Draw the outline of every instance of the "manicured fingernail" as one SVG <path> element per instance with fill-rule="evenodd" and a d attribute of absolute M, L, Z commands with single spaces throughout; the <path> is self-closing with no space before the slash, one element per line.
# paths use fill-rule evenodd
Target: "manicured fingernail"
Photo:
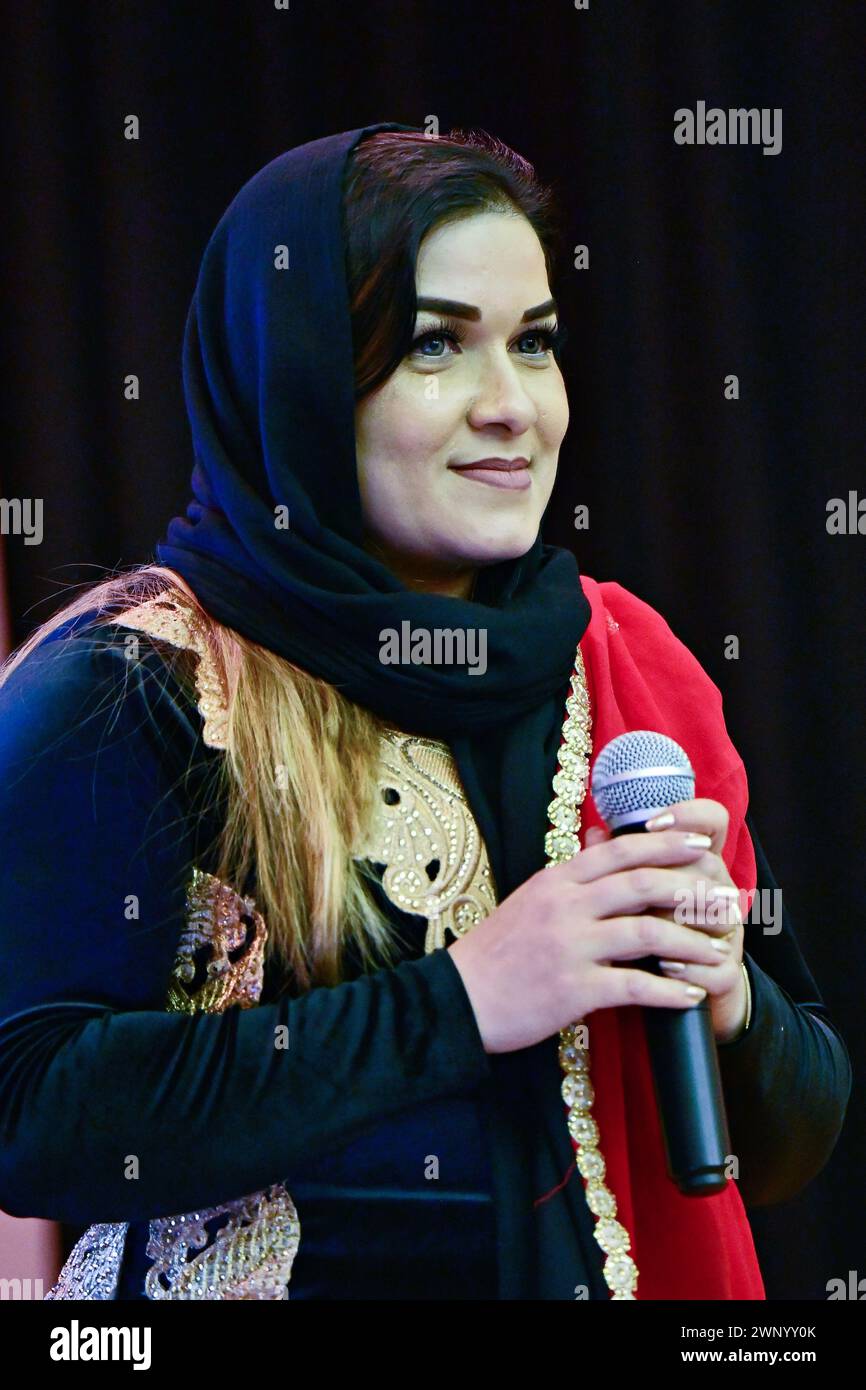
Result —
<path fill-rule="evenodd" d="M 655 816 L 645 822 L 646 829 L 651 830 L 666 828 L 675 824 L 675 815 L 671 812 L 666 812 Z"/>
<path fill-rule="evenodd" d="M 712 940 L 712 947 L 720 953 L 725 954 L 731 954 L 731 947 L 728 941 L 723 938 Z"/>
<path fill-rule="evenodd" d="M 708 848 L 712 846 L 712 838 L 704 834 L 694 832 L 690 832 L 684 836 L 684 843 L 689 846 Z"/>
<path fill-rule="evenodd" d="M 682 971 L 686 968 L 683 962 L 659 959 L 659 965 L 667 970 L 676 971 Z"/>
<path fill-rule="evenodd" d="M 685 992 L 691 997 L 697 1001 L 704 998 L 708 992 L 704 989 L 695 985 L 688 985 Z"/>

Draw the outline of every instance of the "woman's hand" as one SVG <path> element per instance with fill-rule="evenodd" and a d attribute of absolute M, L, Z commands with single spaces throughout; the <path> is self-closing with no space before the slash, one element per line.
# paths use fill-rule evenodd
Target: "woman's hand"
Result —
<path fill-rule="evenodd" d="M 719 990 L 714 997 L 721 1031 L 733 1030 L 737 987 L 729 975 L 739 972 L 737 944 L 719 941 L 730 929 L 727 919 L 715 924 L 703 896 L 731 883 L 719 854 L 726 832 L 727 811 L 717 803 L 700 801 L 697 805 L 705 843 L 692 846 L 679 828 L 612 838 L 602 831 L 589 835 L 586 847 L 564 863 L 538 871 L 448 949 L 464 983 L 487 1052 L 507 1052 L 532 1045 L 598 1009 L 626 1005 L 687 1008 L 708 993 L 706 978 Z M 705 972 L 702 978 L 682 979 L 626 966 L 648 956 L 685 963 L 686 971 Z M 699 924 L 676 921 L 682 893 L 690 894 Z"/>
<path fill-rule="evenodd" d="M 704 879 L 706 888 L 727 889 L 732 900 L 729 907 L 723 902 L 705 902 L 699 883 L 696 894 L 684 895 L 675 908 L 669 911 L 657 911 L 656 915 L 682 923 L 687 923 L 715 938 L 728 940 L 730 955 L 720 953 L 716 962 L 708 966 L 689 950 L 678 952 L 675 960 L 659 959 L 666 977 L 682 979 L 707 989 L 715 1039 L 722 1043 L 733 1040 L 744 1028 L 747 1009 L 747 993 L 742 967 L 744 936 L 738 891 L 720 855 L 728 833 L 729 815 L 722 803 L 707 799 L 693 799 L 673 804 L 660 818 L 665 826 L 707 834 L 713 839 L 711 849 L 707 851 Z M 601 827 L 592 827 L 587 831 L 586 845 L 600 844 L 610 838 L 609 832 Z M 700 870 L 703 861 L 699 860 L 691 867 Z M 656 829 L 649 834 L 661 833 Z"/>

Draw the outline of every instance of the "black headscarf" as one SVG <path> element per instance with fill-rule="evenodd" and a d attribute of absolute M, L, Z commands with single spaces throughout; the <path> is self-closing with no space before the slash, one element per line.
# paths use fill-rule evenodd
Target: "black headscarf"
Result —
<path fill-rule="evenodd" d="M 444 739 L 451 748 L 487 847 L 500 899 L 543 864 L 547 806 L 574 652 L 591 616 L 572 553 L 536 541 L 524 556 L 481 569 L 472 601 L 410 589 L 364 547 L 355 447 L 353 353 L 342 222 L 342 184 L 348 154 L 367 133 L 418 128 L 385 121 L 309 142 L 278 156 L 247 182 L 227 208 L 206 247 L 186 325 L 183 355 L 184 388 L 196 459 L 187 517 L 174 517 L 156 551 L 159 562 L 180 573 L 212 617 L 330 683 L 352 700 L 407 731 Z M 457 665 L 387 665 L 380 662 L 381 634 L 408 619 L 412 629 L 487 628 L 487 671 L 481 675 Z M 288 508 L 288 527 L 276 524 L 276 507 Z M 288 257 L 288 268 L 276 268 L 279 255 Z"/>

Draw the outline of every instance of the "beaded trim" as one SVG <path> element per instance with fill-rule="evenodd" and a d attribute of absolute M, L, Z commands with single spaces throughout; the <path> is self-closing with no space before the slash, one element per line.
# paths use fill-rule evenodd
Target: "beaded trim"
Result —
<path fill-rule="evenodd" d="M 186 918 L 177 949 L 166 1006 L 169 1012 L 221 1012 L 230 1006 L 251 1007 L 259 1002 L 263 984 L 265 947 L 267 930 L 263 917 L 256 909 L 254 899 L 240 896 L 228 885 L 194 865 L 186 891 Z M 205 980 L 193 990 L 196 953 L 208 952 Z"/>
<path fill-rule="evenodd" d="M 54 1286 L 48 1291 L 43 1301 L 110 1301 L 115 1299 L 129 1223 L 99 1223 L 91 1226 L 82 1234 L 64 1265 Z"/>
<path fill-rule="evenodd" d="M 594 1238 L 605 1255 L 603 1273 L 613 1301 L 635 1300 L 639 1271 L 629 1252 L 632 1240 L 625 1226 L 616 1219 L 617 1200 L 604 1181 L 606 1166 L 599 1145 L 599 1128 L 590 1110 L 595 1096 L 589 1073 L 588 1029 L 582 1019 L 560 1031 L 559 1062 L 565 1074 L 560 1092 L 568 1109 L 567 1125 L 576 1150 L 576 1165 L 584 1181 L 587 1204 L 595 1217 Z M 547 808 L 551 827 L 545 838 L 545 850 L 549 860 L 545 869 L 567 861 L 579 852 L 580 807 L 585 799 L 592 746 L 590 705 L 582 654 L 578 647 L 558 757 L 558 769 L 552 783 L 555 796 Z"/>
<path fill-rule="evenodd" d="M 144 631 L 179 648 L 193 651 L 198 657 L 194 677 L 198 699 L 197 704 L 204 721 L 202 739 L 207 746 L 225 750 L 227 743 L 229 704 L 228 693 L 203 623 L 194 611 L 166 593 L 144 602 L 116 616 L 115 624 Z"/>
<path fill-rule="evenodd" d="M 296 1208 L 284 1184 L 276 1184 L 267 1189 L 219 1206 L 173 1217 L 150 1220 L 146 1255 L 153 1261 L 145 1276 L 145 1293 L 149 1300 L 287 1300 L 291 1268 L 300 1240 L 300 1225 Z M 226 1222 L 211 1236 L 207 1223 L 214 1219 Z"/>

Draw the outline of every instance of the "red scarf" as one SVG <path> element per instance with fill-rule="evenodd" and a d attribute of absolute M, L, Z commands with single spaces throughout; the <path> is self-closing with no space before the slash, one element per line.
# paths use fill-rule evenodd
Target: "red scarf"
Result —
<path fill-rule="evenodd" d="M 618 1217 L 632 1238 L 631 1254 L 639 1271 L 637 1300 L 760 1300 L 766 1297 L 749 1223 L 736 1183 L 730 1179 L 722 1193 L 702 1198 L 683 1197 L 668 1175 L 640 1007 L 598 1010 L 591 1015 L 590 1070 L 596 1093 L 592 1111 L 600 1130 L 600 1148 L 607 1165 L 606 1183 L 617 1199 Z M 753 845 L 744 821 L 749 796 L 745 768 L 725 729 L 720 691 L 657 611 L 615 582 L 598 583 L 582 574 L 581 582 L 593 614 L 580 645 L 586 671 L 591 715 L 592 763 L 605 744 L 627 730 L 650 729 L 669 735 L 685 749 L 695 771 L 695 796 L 719 800 L 729 811 L 729 832 L 721 854 L 733 881 L 750 903 L 757 883 Z M 589 790 L 582 807 L 582 828 L 602 824 Z"/>

